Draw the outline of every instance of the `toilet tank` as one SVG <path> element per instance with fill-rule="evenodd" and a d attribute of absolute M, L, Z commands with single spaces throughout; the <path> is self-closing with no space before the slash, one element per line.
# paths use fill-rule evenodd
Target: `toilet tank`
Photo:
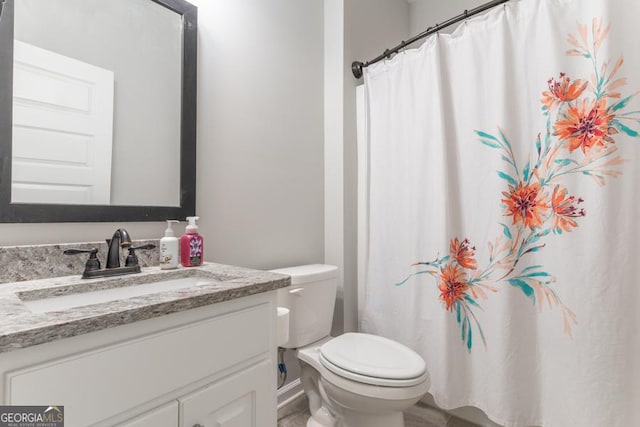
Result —
<path fill-rule="evenodd" d="M 285 307 L 290 310 L 289 328 L 289 341 L 281 346 L 285 348 L 299 348 L 329 336 L 332 324 L 335 300 L 336 296 L 338 271 L 336 266 L 319 264 L 314 264 L 271 270 L 273 272 L 291 276 L 291 287 L 278 289 L 278 306 Z"/>

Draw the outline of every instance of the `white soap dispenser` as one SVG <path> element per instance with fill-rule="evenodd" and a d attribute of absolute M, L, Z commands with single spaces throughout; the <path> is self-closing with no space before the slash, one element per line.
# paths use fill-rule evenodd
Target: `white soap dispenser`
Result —
<path fill-rule="evenodd" d="M 178 267 L 179 259 L 179 239 L 175 235 L 171 224 L 180 222 L 176 220 L 167 220 L 167 228 L 165 231 L 164 237 L 160 239 L 160 266 L 161 270 L 174 269 Z"/>

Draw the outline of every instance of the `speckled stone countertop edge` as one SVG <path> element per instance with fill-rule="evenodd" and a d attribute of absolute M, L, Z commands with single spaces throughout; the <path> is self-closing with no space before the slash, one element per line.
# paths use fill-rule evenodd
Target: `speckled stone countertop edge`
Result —
<path fill-rule="evenodd" d="M 236 299 L 289 286 L 291 278 L 280 274 L 218 264 L 206 263 L 202 267 L 174 270 L 161 270 L 157 267 L 143 269 L 143 273 L 110 278 L 81 280 L 79 276 L 72 276 L 4 284 L 0 290 L 0 353 L 11 351 L 157 317 Z M 177 278 L 194 277 L 211 278 L 211 283 L 177 290 L 154 293 L 136 297 L 45 313 L 32 313 L 18 295 L 33 293 L 29 298 L 65 295 L 76 286 L 84 286 L 88 291 L 104 289 L 110 284 L 124 286 L 136 283 L 146 283 Z"/>

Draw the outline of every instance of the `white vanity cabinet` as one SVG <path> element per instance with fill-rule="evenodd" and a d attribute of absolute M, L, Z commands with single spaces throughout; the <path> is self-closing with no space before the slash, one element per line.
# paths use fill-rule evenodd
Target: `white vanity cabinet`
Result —
<path fill-rule="evenodd" d="M 172 401 L 158 408 L 154 408 L 154 409 L 123 423 L 118 424 L 117 427 L 174 427 L 178 425 L 179 417 L 179 405 L 178 401 Z"/>
<path fill-rule="evenodd" d="M 0 354 L 0 368 L 3 384 L 0 401 L 7 405 L 64 405 L 66 427 L 108 426 L 145 427 L 191 427 L 199 425 L 206 427 L 276 427 L 276 291 L 270 291 L 189 310 Z"/>

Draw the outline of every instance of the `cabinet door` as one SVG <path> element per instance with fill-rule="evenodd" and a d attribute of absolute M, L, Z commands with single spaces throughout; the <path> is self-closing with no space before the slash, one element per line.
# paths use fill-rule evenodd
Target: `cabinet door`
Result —
<path fill-rule="evenodd" d="M 117 427 L 176 427 L 178 423 L 179 406 L 177 401 L 172 401 L 172 402 L 147 412 L 133 419 L 117 425 Z"/>
<path fill-rule="evenodd" d="M 229 376 L 199 391 L 180 399 L 181 427 L 191 427 L 199 425 L 205 427 L 276 427 L 276 410 L 277 406 L 275 376 L 272 366 L 268 361 L 264 361 L 246 370 Z"/>

